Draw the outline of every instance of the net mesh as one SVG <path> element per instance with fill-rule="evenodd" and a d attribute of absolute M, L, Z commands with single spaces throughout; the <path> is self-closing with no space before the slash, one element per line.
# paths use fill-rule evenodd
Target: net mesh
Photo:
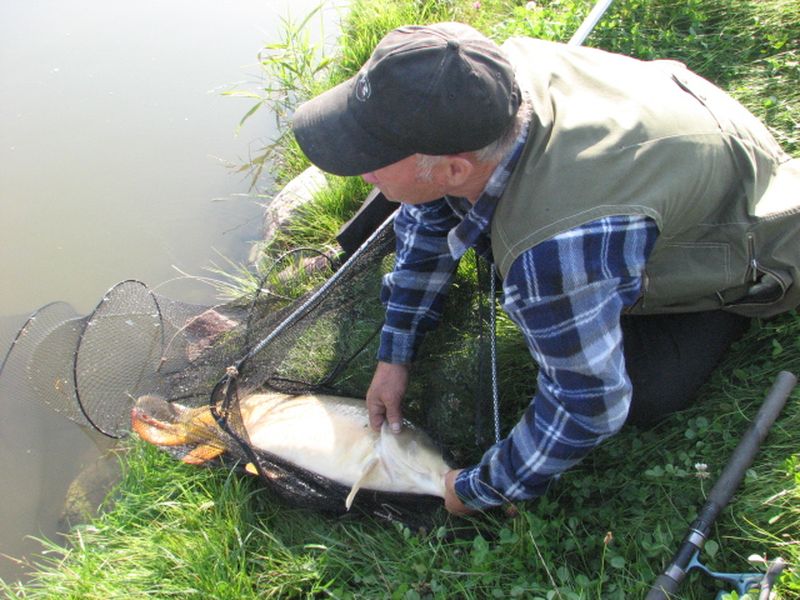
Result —
<path fill-rule="evenodd" d="M 208 434 L 225 447 L 227 459 L 255 465 L 266 486 L 292 504 L 341 513 L 348 488 L 251 446 L 238 407 L 240 391 L 265 389 L 291 393 L 314 392 L 364 398 L 372 376 L 384 311 L 379 299 L 381 278 L 393 265 L 394 236 L 391 217 L 338 269 L 318 253 L 291 253 L 265 270 L 253 293 L 217 306 L 190 305 L 159 295 L 139 281 L 122 281 L 107 292 L 90 315 L 81 316 L 65 303 L 53 303 L 38 310 L 25 322 L 7 348 L 0 370 L 14 392 L 31 401 L 42 401 L 78 423 L 117 438 L 130 432 L 130 412 L 137 397 L 154 394 L 186 406 L 209 406 L 225 434 Z M 446 324 L 427 338 L 415 367 L 404 405 L 404 416 L 429 434 L 453 465 L 477 459 L 491 438 L 489 381 L 486 336 L 488 299 L 479 293 L 481 278 L 486 279 L 489 271 L 458 278 L 448 301 Z M 354 507 L 386 518 L 401 514 L 405 519 L 440 502 L 414 495 L 378 493 L 366 490 L 359 493 Z M 310 289 L 302 294 L 291 290 Z"/>

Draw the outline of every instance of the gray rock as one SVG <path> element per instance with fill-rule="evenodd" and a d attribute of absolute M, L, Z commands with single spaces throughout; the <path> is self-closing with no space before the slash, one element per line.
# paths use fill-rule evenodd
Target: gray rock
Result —
<path fill-rule="evenodd" d="M 108 450 L 78 475 L 69 486 L 65 499 L 64 506 L 59 524 L 63 531 L 80 524 L 87 523 L 98 515 L 98 510 L 104 502 L 108 505 L 112 500 L 108 495 L 110 491 L 119 481 L 121 477 L 121 469 L 119 461 L 118 451 Z"/>
<path fill-rule="evenodd" d="M 298 207 L 313 199 L 314 195 L 326 186 L 326 178 L 324 172 L 312 165 L 292 180 L 271 200 L 266 205 L 263 221 L 263 240 L 252 247 L 250 254 L 250 263 L 257 263 L 262 256 L 262 248 L 272 240 L 283 225 L 290 221 L 295 214 Z"/>

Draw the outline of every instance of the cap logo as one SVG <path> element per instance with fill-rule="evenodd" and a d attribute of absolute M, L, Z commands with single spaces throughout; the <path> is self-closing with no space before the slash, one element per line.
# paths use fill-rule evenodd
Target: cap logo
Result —
<path fill-rule="evenodd" d="M 368 76 L 366 72 L 360 74 L 357 80 L 355 93 L 356 97 L 359 101 L 364 102 L 371 96 L 371 84 L 369 80 Z"/>

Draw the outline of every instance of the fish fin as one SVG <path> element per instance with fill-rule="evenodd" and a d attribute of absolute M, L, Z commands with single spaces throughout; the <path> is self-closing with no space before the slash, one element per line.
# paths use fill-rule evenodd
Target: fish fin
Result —
<path fill-rule="evenodd" d="M 423 442 L 419 441 L 415 436 L 408 435 L 410 430 L 393 435 L 385 426 L 380 433 L 381 458 L 389 479 L 394 480 L 409 492 L 429 494 L 445 498 L 444 475 L 449 469 L 444 461 L 440 459 L 440 466 L 436 464 L 436 453 Z"/>
<path fill-rule="evenodd" d="M 250 462 L 245 465 L 244 470 L 249 474 L 258 476 L 260 474 L 259 473 L 254 463 Z"/>
<path fill-rule="evenodd" d="M 351 507 L 355 497 L 362 485 L 380 461 L 379 456 L 373 454 L 364 465 L 362 473 L 351 489 L 345 501 L 345 506 L 348 511 Z"/>
<path fill-rule="evenodd" d="M 200 444 L 194 448 L 187 454 L 181 458 L 183 463 L 197 465 L 202 464 L 219 456 L 224 453 L 224 449 L 210 444 Z"/>

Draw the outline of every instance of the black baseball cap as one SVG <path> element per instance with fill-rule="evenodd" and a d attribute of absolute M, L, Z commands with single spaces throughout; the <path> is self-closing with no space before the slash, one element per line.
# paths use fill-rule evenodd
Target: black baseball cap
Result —
<path fill-rule="evenodd" d="M 511 65 L 496 44 L 471 27 L 458 23 L 440 23 L 427 26 L 404 26 L 390 32 L 379 42 L 370 58 L 357 75 L 298 107 L 293 119 L 293 131 L 301 148 L 312 162 L 323 170 L 339 175 L 358 175 L 379 169 L 417 153 L 433 155 L 456 154 L 480 149 L 498 139 L 510 125 L 519 107 L 521 96 Z"/>

